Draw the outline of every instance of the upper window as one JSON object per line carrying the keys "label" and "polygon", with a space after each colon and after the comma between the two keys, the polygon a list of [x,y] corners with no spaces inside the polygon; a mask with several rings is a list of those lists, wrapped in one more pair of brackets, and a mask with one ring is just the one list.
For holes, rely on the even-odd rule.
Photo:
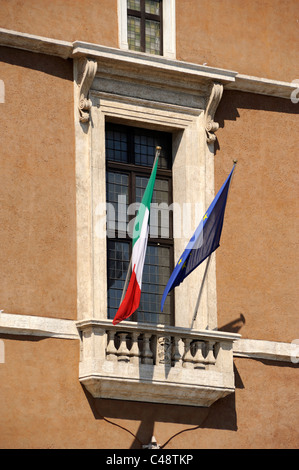
{"label": "upper window", "polygon": [[176,21],[175,6],[176,0],[117,0],[118,4],[119,45],[122,50],[131,50],[153,54],[158,56],[162,55],[167,58],[172,59],[176,59]]}
{"label": "upper window", "polygon": [[162,0],[128,0],[127,7],[127,23],[128,45],[129,49],[142,52],[159,55],[163,55],[162,32]]}

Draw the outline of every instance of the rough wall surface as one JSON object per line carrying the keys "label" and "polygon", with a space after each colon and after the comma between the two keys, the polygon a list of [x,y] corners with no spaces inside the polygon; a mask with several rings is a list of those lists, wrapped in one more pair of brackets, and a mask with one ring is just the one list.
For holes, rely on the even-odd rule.
{"label": "rough wall surface", "polygon": [[191,62],[202,63],[236,71],[243,74],[285,81],[291,81],[299,78],[298,73],[299,21],[297,0],[241,0],[237,1],[233,0],[178,0],[176,4],[177,30],[177,59]]}
{"label": "rough wall surface", "polygon": [[[5,348],[5,362],[0,364],[1,399],[0,448],[137,448],[148,443],[153,433],[164,448],[298,448],[298,375],[293,364],[235,358],[236,392],[207,409],[102,400],[93,400],[81,386],[78,379],[79,341],[69,340],[2,336]],[[0,308],[12,313],[76,319],[76,259],[75,168],[72,63],[57,58],[1,47],[0,52],[0,78],[5,84],[5,102],[1,104],[0,163],[1,225],[0,230],[2,281],[0,285]],[[217,255],[218,325],[226,331],[239,331],[244,338],[289,342],[298,336],[297,303],[298,270],[296,265],[298,205],[298,181],[296,173],[298,106],[287,100],[225,91],[215,119],[220,125],[215,160],[215,188],[219,188],[236,158],[238,162],[229,197],[221,245]],[[237,70],[244,73],[284,80],[295,79],[294,59],[297,25],[293,0],[256,2],[212,2],[179,0],[177,6],[177,54],[180,59]],[[71,41],[78,39],[117,47],[117,26],[116,1],[30,1],[2,0],[0,12],[0,27]],[[281,24],[288,24],[281,42]]]}
{"label": "rough wall surface", "polygon": [[117,3],[117,0],[102,0],[98,1],[92,0],[50,0],[52,1],[44,0],[2,0],[0,11],[0,27],[34,35],[42,36],[72,42],[77,40],[114,47],[118,47]]}
{"label": "rough wall surface", "polygon": [[[218,401],[209,408],[200,408],[95,399],[85,392],[78,381],[79,343],[75,340],[37,339],[3,337],[6,356],[5,364],[0,364],[1,398],[0,448],[62,448],[137,449],[150,441],[152,434],[165,449],[234,448],[297,448],[299,438],[296,412],[298,377],[293,365],[243,359],[235,359],[236,393]],[[269,384],[265,395],[265,384]],[[110,423],[118,424],[120,428]]]}
{"label": "rough wall surface", "polygon": [[7,312],[63,318],[76,318],[76,232],[75,209],[75,178],[72,62],[49,56],[0,47],[0,76],[5,85],[5,102],[0,104],[1,110],[1,122],[0,145],[1,150],[0,169],[1,219],[0,240],[1,248],[0,252],[2,276],[0,287],[0,308]]}
{"label": "rough wall surface", "polygon": [[[217,135],[215,162],[215,186],[218,190],[231,168],[233,158],[238,160],[230,190],[220,248],[217,252],[217,276],[218,322],[219,328],[234,330],[242,325],[240,332],[243,337],[276,341],[290,342],[299,336],[299,322],[297,312],[299,279],[297,258],[298,248],[298,199],[299,193],[297,165],[298,137],[294,131],[298,125],[299,104],[294,104],[289,100],[237,92],[225,91],[215,118],[221,125]],[[245,320],[230,324],[240,318],[242,314]]]}

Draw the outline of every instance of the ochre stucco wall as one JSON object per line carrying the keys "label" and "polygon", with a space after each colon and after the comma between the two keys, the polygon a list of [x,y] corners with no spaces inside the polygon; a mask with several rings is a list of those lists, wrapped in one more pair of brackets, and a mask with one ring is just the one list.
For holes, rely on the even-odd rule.
{"label": "ochre stucco wall", "polygon": [[72,42],[76,40],[99,44],[112,47],[118,47],[117,1],[116,0],[23,0],[1,0],[0,11],[0,27],[34,35],[42,36]]}
{"label": "ochre stucco wall", "polygon": [[[206,0],[176,0],[176,41],[177,59],[201,64],[206,63],[210,66],[233,70],[240,73],[279,80],[290,81],[298,78],[299,19],[297,0]],[[117,0],[50,0],[2,0],[0,10],[0,27],[26,33],[68,41],[79,40],[112,47],[118,47],[118,25]]]}
{"label": "ochre stucco wall", "polygon": [[291,81],[298,78],[299,17],[297,0],[178,0],[176,4],[177,32],[176,36],[177,54],[177,59],[192,62],[233,70],[239,73],[285,81]]}
{"label": "ochre stucco wall", "polygon": [[0,78],[5,84],[5,103],[0,104],[0,119],[1,123],[0,144],[1,151],[0,168],[0,216],[1,220],[0,233],[0,259],[1,269],[0,298],[0,308],[9,313],[16,313],[63,318],[76,318],[76,250],[74,121],[72,62],[49,56],[0,47]]}
{"label": "ochre stucco wall", "polygon": [[[297,448],[299,440],[296,400],[299,381],[293,364],[243,359],[235,359],[236,392],[217,402],[209,408],[201,408],[107,400],[92,399],[78,382],[79,344],[77,340],[66,340],[1,336],[5,346],[5,363],[0,365],[1,398],[0,403],[0,448],[64,448],[137,449],[148,443],[153,433],[159,443],[166,449],[237,448]],[[119,428],[108,422],[104,418],[125,428]],[[173,436],[177,433],[191,428],[195,429]]]}
{"label": "ochre stucco wall", "polygon": [[[217,276],[218,326],[232,331],[242,325],[240,332],[244,338],[289,342],[299,337],[298,298],[299,275],[298,270],[298,199],[299,195],[298,176],[298,124],[299,104],[294,104],[289,100],[237,92],[225,91],[214,119],[221,125],[217,135],[215,162],[215,186],[218,190],[232,167],[234,158],[238,160],[230,190],[226,212],[220,247],[217,251]],[[246,323],[229,324],[239,318],[242,313]]]}

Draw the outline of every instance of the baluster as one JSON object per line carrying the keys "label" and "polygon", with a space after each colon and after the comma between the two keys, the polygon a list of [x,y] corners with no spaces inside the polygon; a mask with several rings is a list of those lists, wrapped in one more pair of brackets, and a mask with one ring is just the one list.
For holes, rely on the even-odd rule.
{"label": "baluster", "polygon": [[108,341],[106,350],[106,354],[107,360],[113,361],[117,361],[117,350],[114,343],[115,332],[111,330],[110,329],[107,333],[107,341]]}
{"label": "baluster", "polygon": [[139,364],[140,360],[140,353],[138,343],[139,332],[133,332],[132,335],[132,346],[129,353],[130,358],[130,362],[134,364]]}
{"label": "baluster", "polygon": [[142,362],[145,364],[153,364],[153,354],[150,348],[150,339],[152,335],[148,333],[144,333],[143,336],[143,353],[142,358],[143,356]]}
{"label": "baluster", "polygon": [[157,347],[157,358],[156,362],[160,364],[167,364],[171,365],[171,337],[169,336],[162,336],[158,338]]}
{"label": "baluster", "polygon": [[194,359],[191,353],[191,341],[193,341],[189,338],[187,338],[184,340],[185,344],[185,353],[183,359],[183,367],[186,368],[192,368],[193,366]]}
{"label": "baluster", "polygon": [[176,367],[182,367],[183,361],[184,348],[184,344],[183,340],[179,337],[174,337],[173,350],[173,366]]}
{"label": "baluster", "polygon": [[126,343],[127,333],[119,333],[120,340],[120,344],[119,348],[117,352],[117,360],[121,362],[129,362],[129,351]]}
{"label": "baluster", "polygon": [[214,365],[216,362],[216,358],[215,360],[213,348],[215,343],[215,341],[209,341],[207,342],[206,343],[206,348],[207,354],[205,359],[205,363],[208,365]]}
{"label": "baluster", "polygon": [[203,354],[204,343],[201,341],[196,341],[195,344],[195,354],[193,359],[194,363],[194,368],[197,369],[205,369],[205,363],[204,365],[205,360]]}

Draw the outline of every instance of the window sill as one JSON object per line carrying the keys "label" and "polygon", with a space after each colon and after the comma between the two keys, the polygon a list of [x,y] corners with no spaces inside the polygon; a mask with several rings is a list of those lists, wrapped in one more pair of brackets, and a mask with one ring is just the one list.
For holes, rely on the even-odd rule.
{"label": "window sill", "polygon": [[95,398],[104,398],[208,407],[217,400],[235,391],[233,365],[233,343],[241,335],[214,331],[196,331],[185,328],[123,322],[115,327],[110,320],[85,320],[77,323],[81,340],[80,381]]}

